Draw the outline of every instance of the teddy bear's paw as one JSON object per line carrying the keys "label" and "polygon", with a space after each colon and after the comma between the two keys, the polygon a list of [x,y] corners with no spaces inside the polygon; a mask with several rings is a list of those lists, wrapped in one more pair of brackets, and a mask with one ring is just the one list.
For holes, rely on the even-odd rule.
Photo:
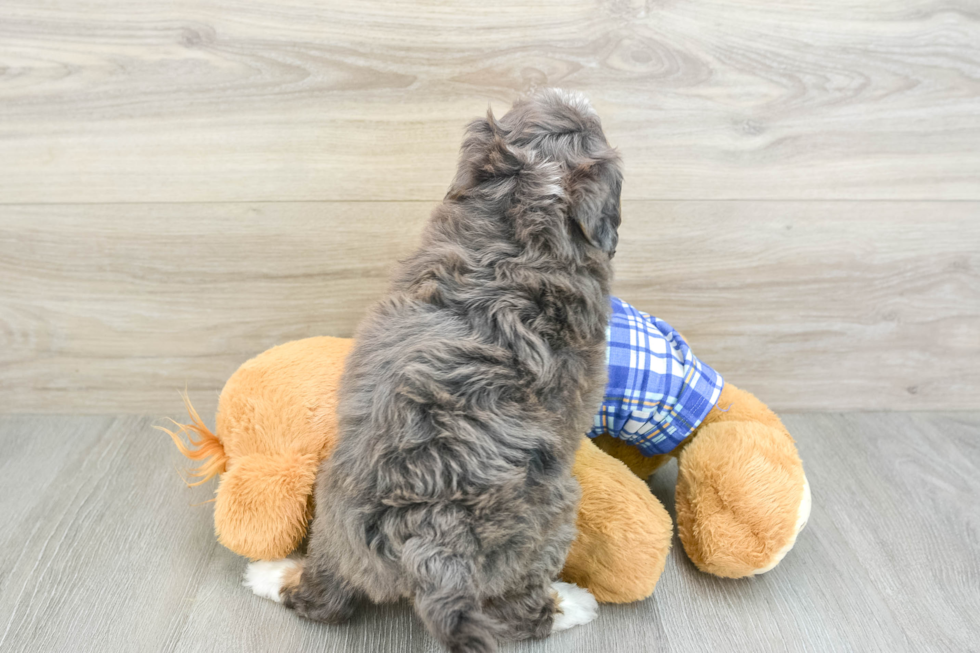
{"label": "teddy bear's paw", "polygon": [[281,599],[281,591],[287,574],[298,571],[301,566],[300,562],[290,559],[271,561],[259,561],[250,563],[246,569],[243,580],[243,585],[248,588],[256,595],[280,603]]}
{"label": "teddy bear's paw", "polygon": [[591,622],[597,616],[598,604],[596,600],[589,591],[576,585],[556,580],[552,585],[552,590],[556,598],[556,610],[553,623],[552,632],[564,630]]}
{"label": "teddy bear's paw", "polygon": [[781,549],[776,554],[772,562],[764,567],[754,571],[752,575],[756,575],[765,573],[775,568],[793,547],[799,534],[806,526],[810,512],[812,502],[810,488],[807,480],[804,474],[803,487],[803,494],[798,511],[794,533],[790,541]]}

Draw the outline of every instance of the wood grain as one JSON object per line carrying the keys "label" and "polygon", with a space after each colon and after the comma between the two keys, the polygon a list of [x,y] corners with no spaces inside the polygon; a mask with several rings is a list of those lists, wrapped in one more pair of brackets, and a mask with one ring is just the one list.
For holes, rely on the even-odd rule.
{"label": "wood grain", "polygon": [[756,0],[657,3],[634,0],[548,0],[541,2],[351,2],[183,0],[159,3],[5,0],[0,15],[0,203],[309,200],[436,200],[449,182],[463,126],[491,105],[501,111],[523,90],[552,84],[584,91],[593,99],[628,166],[625,197],[635,199],[980,199],[980,15],[973,0],[837,0],[815,3]]}
{"label": "wood grain", "polygon": [[[312,335],[350,336],[367,307],[383,293],[391,266],[413,249],[432,203],[260,203],[256,204],[7,206],[0,224],[0,412],[148,412],[177,415],[181,410],[178,393],[186,387],[203,414],[211,413],[223,382],[244,360],[275,344]],[[644,202],[626,201],[614,291],[628,301],[667,320],[682,331],[703,360],[778,409],[977,408],[980,393],[980,203],[756,202]]]}
{"label": "wood grain", "polygon": [[980,203],[818,202],[681,202],[628,204],[617,261],[616,294],[669,322],[684,334],[700,358],[717,369],[729,381],[751,391],[780,410],[959,409],[980,408]]}
{"label": "wood grain", "polygon": [[120,205],[7,207],[6,218],[0,221],[0,275],[8,281],[0,287],[0,401],[3,411],[44,412],[168,411],[177,408],[178,392],[186,387],[208,415],[225,380],[244,360],[275,344],[316,334],[350,336],[367,306],[383,294],[391,265],[412,248],[430,207],[419,204],[289,204]]}
{"label": "wood grain", "polygon": [[[677,538],[653,598],[625,606],[602,606],[596,622],[538,641],[504,646],[506,651],[731,652],[971,651],[980,639],[974,608],[980,601],[980,563],[974,546],[980,536],[980,515],[975,498],[980,489],[980,413],[792,414],[785,421],[796,437],[813,492],[813,511],[796,547],[774,571],[757,578],[734,581],[703,575],[688,561]],[[174,468],[185,466],[166,437],[150,429],[152,420],[136,417],[0,416],[0,558],[0,650],[13,653],[41,651],[91,652],[144,651],[384,653],[440,650],[406,604],[363,608],[348,626],[327,626],[298,619],[280,606],[250,595],[239,583],[245,562],[214,542],[209,498],[214,485],[185,489]],[[656,474],[651,487],[673,513],[674,466]]]}
{"label": "wood grain", "polygon": [[[735,583],[697,573],[677,541],[655,596],[640,604],[604,607],[595,623],[546,640],[505,647],[517,651],[868,651],[977,650],[980,414],[940,411],[980,407],[980,18],[975,0],[886,0],[650,2],[646,0],[546,0],[534,2],[176,0],[172,2],[4,0],[0,10],[0,524],[0,651],[439,651],[406,604],[366,608],[349,626],[332,628],[304,622],[239,588],[243,562],[215,543],[208,501],[212,488],[185,489],[176,476],[183,462],[145,417],[10,416],[14,413],[180,413],[177,391],[185,388],[208,417],[224,381],[243,360],[278,342],[317,334],[350,335],[367,306],[382,294],[391,265],[410,252],[431,206],[446,191],[464,125],[490,107],[499,112],[523,91],[551,84],[589,94],[626,163],[625,219],[617,265],[616,294],[674,323],[705,361],[779,410],[922,409],[921,414],[788,414],[814,493],[813,514],[797,547],[775,572]],[[673,468],[655,477],[653,490],[672,510]]]}

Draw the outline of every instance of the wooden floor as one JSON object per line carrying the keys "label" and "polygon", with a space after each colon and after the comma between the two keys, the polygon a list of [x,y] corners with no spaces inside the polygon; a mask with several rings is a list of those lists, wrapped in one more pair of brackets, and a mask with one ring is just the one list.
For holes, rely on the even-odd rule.
{"label": "wooden floor", "polygon": [[349,336],[368,305],[380,298],[390,266],[412,249],[425,218],[448,187],[465,124],[491,107],[499,113],[524,91],[546,86],[573,88],[590,96],[625,164],[624,215],[614,292],[681,329],[704,361],[780,410],[980,410],[980,18],[976,0],[698,0],[655,2],[644,0],[275,0],[2,0],[0,9],[0,412],[117,414],[181,410],[177,392],[187,387],[203,410],[238,364],[275,343],[312,335]]}
{"label": "wooden floor", "polygon": [[[504,650],[532,652],[763,651],[980,651],[980,552],[980,413],[866,413],[862,414],[789,414],[784,420],[797,439],[813,492],[813,513],[795,548],[775,571],[756,579],[733,581],[706,576],[691,566],[677,540],[653,598],[627,606],[602,606],[597,621],[543,641],[506,646]],[[245,562],[215,543],[208,497],[213,488],[186,489],[178,477],[179,460],[167,439],[149,428],[154,420],[137,417],[11,416],[0,421],[0,652],[44,652],[183,651],[387,653],[440,650],[406,604],[366,608],[348,626],[330,627],[302,621],[279,606],[254,597],[239,585]],[[672,512],[675,469],[669,468],[655,478],[651,486]]]}

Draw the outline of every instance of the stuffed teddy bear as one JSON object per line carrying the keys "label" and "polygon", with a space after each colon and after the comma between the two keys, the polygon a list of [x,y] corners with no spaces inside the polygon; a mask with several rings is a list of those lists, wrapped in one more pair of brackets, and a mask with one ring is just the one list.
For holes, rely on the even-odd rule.
{"label": "stuffed teddy bear", "polygon": [[[643,481],[673,456],[678,462],[676,505],[680,539],[691,560],[703,571],[736,579],[772,569],[792,546],[809,513],[809,489],[792,439],[776,415],[750,394],[726,383],[691,355],[682,338],[663,323],[622,303],[636,313],[617,317],[615,300],[610,335],[616,336],[616,327],[637,317],[651,333],[646,343],[666,342],[663,354],[677,370],[666,377],[680,380],[681,399],[699,398],[671,415],[654,415],[626,402],[604,403],[591,437],[583,437],[572,471],[583,489],[577,520],[578,534],[566,560],[562,579],[588,589],[601,602],[623,603],[644,599],[653,592],[669,551],[673,529],[671,517]],[[196,485],[220,474],[214,508],[215,532],[222,545],[252,560],[284,558],[302,545],[313,510],[313,487],[319,463],[331,454],[337,439],[337,389],[352,339],[316,337],[279,345],[244,363],[225,385],[219,399],[215,433],[209,430],[185,397],[191,423],[166,431],[184,456],[204,463],[192,473],[201,478]],[[616,375],[614,348],[610,346],[610,388],[627,375]],[[635,344],[621,332],[635,360]],[[687,420],[692,433],[676,428]],[[706,393],[686,392],[700,386]]]}

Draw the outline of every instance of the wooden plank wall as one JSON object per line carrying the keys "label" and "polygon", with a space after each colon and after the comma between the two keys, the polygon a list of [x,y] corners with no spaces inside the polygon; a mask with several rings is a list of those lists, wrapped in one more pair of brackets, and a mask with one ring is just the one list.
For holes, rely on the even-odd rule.
{"label": "wooden plank wall", "polygon": [[108,0],[88,2],[7,0],[0,5],[0,412],[175,413],[183,387],[207,412],[226,377],[246,358],[277,342],[317,334],[350,335],[364,309],[382,292],[391,263],[410,252],[423,222],[449,183],[463,126],[491,106],[499,113],[522,91],[549,84],[589,94],[625,160],[627,175],[616,293],[682,329],[703,360],[782,410],[980,408],[980,16],[973,0],[833,0],[817,3],[759,1],[642,3],[631,0],[491,3],[178,0],[172,3]]}

